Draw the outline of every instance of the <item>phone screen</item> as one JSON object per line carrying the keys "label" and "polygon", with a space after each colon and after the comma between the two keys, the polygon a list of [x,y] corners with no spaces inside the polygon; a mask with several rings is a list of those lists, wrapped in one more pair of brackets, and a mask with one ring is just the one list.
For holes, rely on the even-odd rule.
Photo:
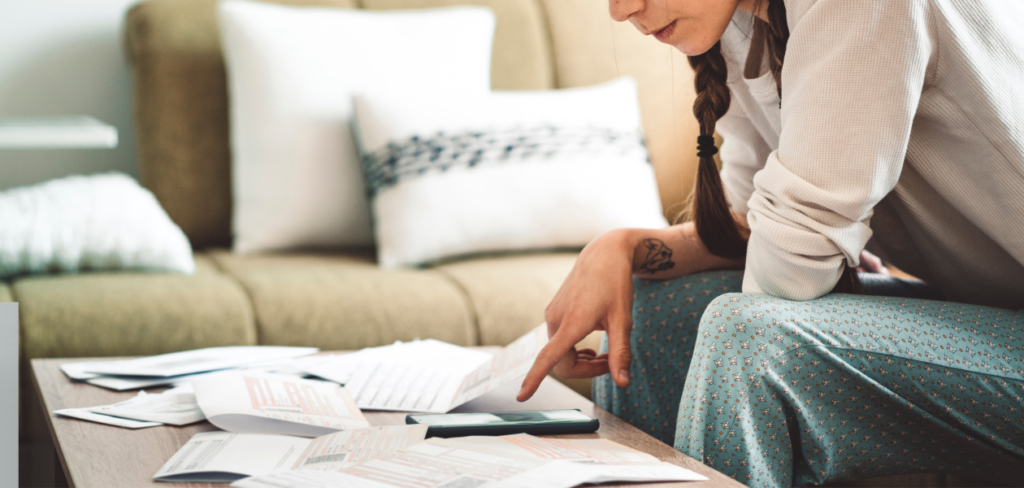
{"label": "phone screen", "polygon": [[547,411],[532,411],[493,413],[466,413],[442,414],[410,415],[417,423],[436,426],[481,425],[507,423],[534,423],[557,422],[591,422],[592,418],[576,410],[549,410]]}

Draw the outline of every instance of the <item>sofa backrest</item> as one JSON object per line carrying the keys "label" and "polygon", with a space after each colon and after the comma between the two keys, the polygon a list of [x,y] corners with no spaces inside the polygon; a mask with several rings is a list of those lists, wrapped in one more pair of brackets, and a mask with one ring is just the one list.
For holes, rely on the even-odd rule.
{"label": "sofa backrest", "polygon": [[[216,18],[216,0],[150,0],[133,6],[126,19],[125,38],[134,77],[134,102],[140,183],[150,189],[196,248],[231,246],[231,210],[230,157],[227,86]],[[683,56],[653,39],[642,36],[630,25],[611,22],[605,0],[272,0],[276,3],[384,10],[472,4],[490,7],[497,17],[492,68],[492,88],[506,90],[567,88],[600,83],[624,74],[638,81],[644,127],[666,215],[672,220],[690,191],[696,162],[694,145],[697,129],[690,110],[693,101],[692,74]]]}

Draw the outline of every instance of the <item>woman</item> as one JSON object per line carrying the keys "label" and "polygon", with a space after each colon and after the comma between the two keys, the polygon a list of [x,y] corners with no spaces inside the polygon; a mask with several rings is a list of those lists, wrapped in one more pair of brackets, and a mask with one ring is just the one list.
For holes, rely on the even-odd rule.
{"label": "woman", "polygon": [[[1024,9],[1019,2],[963,0],[610,0],[610,14],[688,55],[695,74],[700,164],[691,222],[659,230],[619,229],[588,244],[546,312],[551,339],[522,385],[520,401],[530,397],[549,370],[561,377],[597,377],[594,396],[600,405],[690,455],[749,485],[779,487],[908,472],[955,473],[1006,482],[1024,466],[1024,315],[1024,261],[1024,35]],[[835,293],[858,291],[854,267],[880,268],[864,247],[870,243],[883,258],[938,287],[950,302]],[[573,347],[593,330],[606,330],[608,354]],[[724,137],[721,175],[713,164],[715,130]]]}

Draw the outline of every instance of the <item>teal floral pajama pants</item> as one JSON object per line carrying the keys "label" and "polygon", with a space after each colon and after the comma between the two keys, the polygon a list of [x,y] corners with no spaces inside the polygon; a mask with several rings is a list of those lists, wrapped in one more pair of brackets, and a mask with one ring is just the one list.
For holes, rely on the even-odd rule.
{"label": "teal floral pajama pants", "polygon": [[618,388],[607,375],[594,379],[595,403],[677,449],[750,486],[781,487],[914,472],[956,474],[1005,483],[1024,482],[1024,313],[939,301],[836,294],[805,302],[784,301],[764,294],[741,294],[742,271],[704,273],[663,281],[636,279],[629,388]]}

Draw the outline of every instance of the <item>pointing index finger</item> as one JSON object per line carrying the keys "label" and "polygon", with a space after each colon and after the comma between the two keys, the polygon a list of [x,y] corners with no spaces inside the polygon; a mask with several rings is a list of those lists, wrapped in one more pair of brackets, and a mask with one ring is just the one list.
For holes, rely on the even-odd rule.
{"label": "pointing index finger", "polygon": [[537,390],[543,380],[554,367],[581,339],[572,337],[576,334],[571,334],[566,327],[560,327],[538,354],[530,370],[524,380],[521,389],[516,399],[521,402],[528,400]]}

